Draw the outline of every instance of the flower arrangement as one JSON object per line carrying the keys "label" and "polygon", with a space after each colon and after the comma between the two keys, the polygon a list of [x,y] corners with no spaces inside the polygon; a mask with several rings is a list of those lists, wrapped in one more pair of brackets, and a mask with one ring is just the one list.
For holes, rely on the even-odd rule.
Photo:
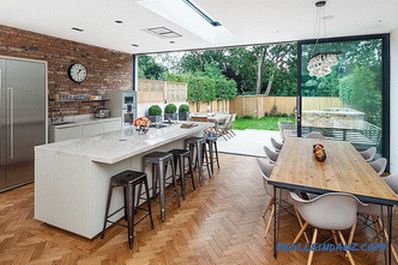
{"label": "flower arrangement", "polygon": [[140,118],[135,119],[133,124],[136,128],[136,129],[139,133],[140,134],[145,134],[149,131],[149,127],[151,123],[151,122],[148,118],[144,117],[140,117]]}

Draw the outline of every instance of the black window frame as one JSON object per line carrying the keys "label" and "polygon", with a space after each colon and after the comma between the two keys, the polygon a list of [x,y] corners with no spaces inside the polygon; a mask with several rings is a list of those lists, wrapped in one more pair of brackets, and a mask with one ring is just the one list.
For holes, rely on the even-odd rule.
{"label": "black window frame", "polygon": [[[385,34],[380,34],[364,35],[343,37],[339,37],[319,39],[318,43],[342,42],[366,40],[378,39],[382,39],[382,132],[381,155],[390,161],[390,33]],[[315,39],[305,40],[297,41],[297,113],[297,133],[300,138],[302,135],[301,128],[302,106],[302,49],[303,45],[315,44],[317,40]],[[387,173],[389,170],[389,164],[388,162]]]}

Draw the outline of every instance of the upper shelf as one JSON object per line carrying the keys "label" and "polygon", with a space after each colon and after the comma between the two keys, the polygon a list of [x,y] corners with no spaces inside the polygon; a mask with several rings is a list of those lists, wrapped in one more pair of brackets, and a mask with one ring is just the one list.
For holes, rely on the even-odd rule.
{"label": "upper shelf", "polygon": [[49,100],[51,101],[61,103],[77,102],[99,102],[108,101],[111,99],[105,98],[107,99],[102,99],[86,100]]}

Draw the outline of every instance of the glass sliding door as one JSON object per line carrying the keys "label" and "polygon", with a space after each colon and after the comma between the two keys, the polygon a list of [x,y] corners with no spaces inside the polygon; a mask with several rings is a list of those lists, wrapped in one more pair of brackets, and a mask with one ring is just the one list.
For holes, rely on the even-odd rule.
{"label": "glass sliding door", "polygon": [[[307,41],[299,42],[299,102],[298,127],[302,137],[312,132],[318,132],[323,134],[327,139],[348,141],[359,150],[364,150],[370,147],[376,147],[378,155],[388,157],[388,95],[388,64],[386,63],[388,51],[388,36],[378,36],[322,40],[317,44],[313,41]],[[337,53],[337,62],[324,76],[309,71],[309,61],[316,54]]]}

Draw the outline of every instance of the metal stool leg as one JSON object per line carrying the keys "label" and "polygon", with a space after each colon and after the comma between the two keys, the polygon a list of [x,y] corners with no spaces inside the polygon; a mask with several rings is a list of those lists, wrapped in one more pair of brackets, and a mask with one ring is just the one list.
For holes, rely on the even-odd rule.
{"label": "metal stool leg", "polygon": [[149,213],[151,228],[152,229],[154,229],[154,225],[152,215],[150,199],[149,193],[148,182],[146,178],[145,177],[144,183],[146,196],[146,200]]}
{"label": "metal stool leg", "polygon": [[110,183],[108,194],[107,202],[106,206],[104,222],[103,229],[101,237],[103,240],[105,236],[105,234],[107,222],[110,206],[111,199],[112,197],[113,189],[113,185]]}
{"label": "metal stool leg", "polygon": [[198,167],[199,171],[199,182],[201,186],[203,183],[203,174],[202,170],[203,164],[203,149],[200,143],[198,143],[196,144],[197,152]]}
{"label": "metal stool leg", "polygon": [[[194,177],[192,165],[192,158],[190,155],[188,158],[189,167],[188,165],[189,171],[190,176],[191,174],[191,178],[193,189],[194,190],[196,190],[195,182]],[[184,167],[183,167],[185,171],[185,161],[184,163]]]}
{"label": "metal stool leg", "polygon": [[157,179],[158,179],[156,167],[153,163],[152,165],[152,199],[156,197],[157,193]]}
{"label": "metal stool leg", "polygon": [[176,170],[175,165],[173,160],[170,161],[171,165],[172,175],[172,179],[174,187],[176,199],[177,199],[178,207],[180,207],[181,206],[179,198],[178,188],[176,184]]}
{"label": "metal stool leg", "polygon": [[214,174],[214,164],[213,166],[214,158],[213,147],[213,143],[211,140],[208,144],[209,149],[208,152],[210,156],[210,163],[211,173]]}
{"label": "metal stool leg", "polygon": [[[140,201],[141,201],[142,187],[143,183],[141,182],[139,185],[138,189],[138,193],[136,205],[135,206],[136,208],[139,207]],[[136,209],[135,211],[134,215],[136,213]]]}
{"label": "metal stool leg", "polygon": [[164,169],[165,171],[165,166],[163,163],[159,163],[158,166],[158,174],[157,174],[159,178],[160,196],[160,209],[161,221],[164,222],[165,220],[165,174]]}
{"label": "metal stool leg", "polygon": [[202,146],[202,167],[203,165],[203,160],[205,160],[206,164],[206,166],[209,178],[213,177],[212,176],[211,171],[210,173],[209,159],[206,146],[206,144],[205,142]]}
{"label": "metal stool leg", "polygon": [[220,169],[219,158],[218,154],[217,141],[215,141],[214,144],[215,152],[216,156],[216,160],[218,169]]}
{"label": "metal stool leg", "polygon": [[128,230],[128,240],[129,248],[131,249],[133,245],[134,229],[134,217],[135,193],[135,189],[134,185],[128,185],[125,195],[127,202],[127,210],[128,218],[127,216]]}
{"label": "metal stool leg", "polygon": [[[185,161],[184,157],[180,156],[179,155],[178,161],[179,159],[178,164],[179,168],[180,176],[181,192],[183,200],[185,200],[186,196],[186,191],[185,174]],[[177,166],[177,164],[174,165]]]}

